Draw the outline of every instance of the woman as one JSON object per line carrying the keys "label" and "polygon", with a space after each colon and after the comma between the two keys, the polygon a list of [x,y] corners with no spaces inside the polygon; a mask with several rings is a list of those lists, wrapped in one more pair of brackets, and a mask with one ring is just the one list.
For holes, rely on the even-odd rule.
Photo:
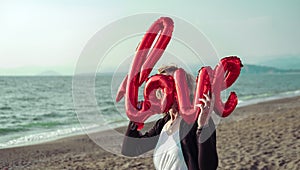
{"label": "woman", "polygon": [[[192,124],[187,124],[181,117],[176,108],[177,108],[175,103],[172,108],[167,112],[163,118],[159,119],[149,131],[143,134],[137,130],[137,126],[134,122],[130,121],[122,147],[122,154],[128,156],[138,156],[150,150],[154,149],[154,153],[153,157],[154,163],[156,169],[198,169],[205,170],[216,169],[218,165],[218,158],[216,148],[216,135],[214,123],[210,117],[210,115],[204,114],[209,108],[200,106],[204,111],[200,113],[196,122]],[[165,66],[158,70],[160,74],[173,75],[177,68],[176,66]],[[189,84],[189,88],[193,90],[192,78],[189,74],[187,77]],[[211,102],[208,96],[205,96],[206,100],[203,101],[206,103]],[[161,94],[159,91],[156,98],[160,98]]]}

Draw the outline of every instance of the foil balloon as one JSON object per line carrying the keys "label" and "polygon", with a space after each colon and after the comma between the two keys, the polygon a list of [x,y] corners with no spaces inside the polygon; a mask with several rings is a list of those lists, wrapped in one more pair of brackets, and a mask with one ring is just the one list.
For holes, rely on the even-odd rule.
{"label": "foil balloon", "polygon": [[[241,71],[242,64],[239,58],[234,56],[226,57],[220,60],[219,64],[213,69],[208,66],[203,67],[199,70],[196,82],[196,87],[193,99],[190,99],[190,89],[188,88],[187,75],[184,69],[180,68],[175,71],[173,76],[169,75],[157,74],[150,77],[149,76],[153,68],[164,52],[171,38],[173,30],[173,22],[171,18],[165,17],[161,17],[151,25],[138,46],[128,75],[124,79],[119,87],[116,97],[116,102],[118,102],[125,97],[125,106],[127,117],[138,125],[138,130],[143,129],[143,123],[152,115],[169,111],[171,107],[176,106],[183,119],[188,123],[192,123],[196,121],[205,103],[203,101],[205,95],[211,97],[214,95],[214,102],[213,106],[208,105],[221,117],[226,117],[232,113],[236,106],[238,101],[236,94],[232,91],[225,103],[221,100],[221,92],[231,86],[237,79]],[[145,83],[144,92],[144,100],[138,102],[138,90],[144,82]],[[162,98],[158,99],[155,94],[156,89],[162,90],[163,94]],[[152,45],[156,37],[157,41]]]}
{"label": "foil balloon", "polygon": [[[142,40],[137,48],[131,68],[130,72],[125,78],[119,88],[116,99],[117,102],[121,100],[125,95],[125,105],[126,113],[129,119],[135,122],[142,123],[148,118],[152,115],[158,113],[155,111],[165,111],[173,103],[172,98],[173,98],[174,82],[172,77],[165,76],[161,75],[159,77],[155,76],[148,79],[149,74],[152,71],[153,67],[162,55],[168,44],[171,38],[172,34],[174,28],[172,19],[167,17],[162,17],[153,23],[144,36]],[[150,102],[150,100],[154,97],[150,97],[150,93],[154,90],[159,88],[163,90],[165,94],[159,105],[157,100]],[[146,81],[147,78],[147,82],[144,91],[144,101],[138,101],[138,90],[141,85]],[[157,40],[150,52],[150,49],[154,41],[157,36],[158,36]]]}
{"label": "foil balloon", "polygon": [[226,102],[224,103],[222,102],[221,97],[221,91],[222,91],[229,87],[235,82],[238,77],[240,73],[241,67],[243,66],[240,59],[238,57],[232,56],[221,59],[220,63],[215,67],[214,72],[214,76],[212,92],[215,96],[214,110],[218,115],[222,117],[226,117],[231,114],[236,107],[238,100],[237,96],[235,92],[231,92]]}
{"label": "foil balloon", "polygon": [[184,120],[188,123],[190,123],[194,122],[197,118],[200,112],[201,107],[198,106],[205,104],[200,100],[204,98],[204,94],[208,94],[211,90],[211,68],[209,67],[204,67],[199,71],[198,76],[196,82],[196,90],[195,92],[193,101],[190,100],[190,90],[187,83],[186,72],[182,69],[181,68],[175,71],[174,75],[175,85],[177,96],[178,108],[179,112]]}
{"label": "foil balloon", "polygon": [[[209,66],[203,67],[199,70],[198,75],[196,81],[196,89],[193,100],[194,101],[190,101],[190,91],[187,84],[186,74],[183,69],[179,69],[175,71],[174,76],[177,99],[179,112],[187,123],[193,123],[197,118],[201,110],[200,105],[204,105],[206,103],[203,103],[204,95],[211,97],[214,95],[214,104],[213,109],[218,115],[222,117],[226,117],[230,115],[236,107],[238,102],[238,99],[235,92],[231,92],[226,102],[224,104],[221,99],[221,92],[231,86],[235,82],[239,75],[242,66],[241,62],[239,58],[234,56],[229,56],[231,57],[226,57],[221,60],[214,70]],[[212,107],[209,104],[208,107]]]}

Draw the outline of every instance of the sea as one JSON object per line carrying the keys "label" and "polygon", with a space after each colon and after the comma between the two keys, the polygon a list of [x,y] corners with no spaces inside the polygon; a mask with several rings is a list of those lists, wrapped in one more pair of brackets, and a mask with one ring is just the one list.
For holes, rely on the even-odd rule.
{"label": "sea", "polygon": [[[87,133],[87,131],[99,131],[122,126],[128,124],[128,120],[124,112],[121,108],[123,107],[124,101],[118,104],[115,103],[115,93],[111,85],[118,86],[113,80],[113,75],[100,75],[96,76],[94,84],[95,88],[93,95],[96,102],[97,108],[93,113],[94,116],[82,123],[82,117],[86,115],[89,118],[89,110],[85,114],[81,109],[80,116],[75,108],[72,88],[73,76],[0,76],[0,148],[6,148],[26,145],[49,141],[64,137]],[[224,100],[230,91],[235,91],[238,96],[239,102],[238,107],[244,106],[265,101],[296,96],[300,96],[300,73],[283,73],[265,74],[241,74],[233,86],[226,90],[222,93]],[[85,107],[83,101],[82,107],[89,108],[88,101]]]}

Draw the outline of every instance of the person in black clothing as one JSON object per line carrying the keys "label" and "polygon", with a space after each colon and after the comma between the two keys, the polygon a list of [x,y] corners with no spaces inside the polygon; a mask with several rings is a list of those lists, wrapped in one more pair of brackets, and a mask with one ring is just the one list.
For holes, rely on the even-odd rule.
{"label": "person in black clothing", "polygon": [[[130,121],[123,141],[122,150],[123,155],[132,157],[137,156],[154,149],[154,158],[153,156],[154,164],[156,169],[189,169],[212,170],[218,168],[218,157],[216,147],[216,135],[214,122],[210,117],[210,115],[204,114],[210,108],[201,106],[202,110],[196,122],[191,124],[186,123],[181,117],[177,110],[175,104],[174,105],[163,118],[159,119],[149,131],[143,134],[137,130],[137,126],[135,122]],[[176,66],[166,66],[159,69],[159,73],[168,75],[172,75],[177,68]],[[187,75],[190,90],[193,89],[192,79],[191,75]],[[214,101],[207,96],[205,96],[206,100],[203,101],[206,103]],[[158,92],[156,97],[160,98],[160,93]]]}

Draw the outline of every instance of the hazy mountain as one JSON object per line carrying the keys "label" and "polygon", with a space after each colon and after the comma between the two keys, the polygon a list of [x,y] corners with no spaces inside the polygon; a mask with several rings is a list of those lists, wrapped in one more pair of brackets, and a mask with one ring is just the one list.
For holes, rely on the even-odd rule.
{"label": "hazy mountain", "polygon": [[264,73],[265,74],[282,73],[296,73],[294,72],[300,73],[300,69],[281,69],[273,67],[266,66],[254,65],[249,64],[245,64],[243,68],[242,69],[242,73],[247,74],[260,74]]}
{"label": "hazy mountain", "polygon": [[268,60],[258,63],[260,65],[272,67],[275,67],[281,69],[300,69],[300,57],[294,56],[285,56],[281,57],[277,57],[273,59]]}
{"label": "hazy mountain", "polygon": [[69,75],[73,75],[74,69],[75,68],[69,67],[59,66],[55,67],[51,67],[35,66],[20,66],[22,67],[3,68],[0,67],[0,75],[3,76],[56,76]]}
{"label": "hazy mountain", "polygon": [[49,70],[45,71],[44,71],[36,75],[39,76],[60,76],[61,74],[55,71]]}

